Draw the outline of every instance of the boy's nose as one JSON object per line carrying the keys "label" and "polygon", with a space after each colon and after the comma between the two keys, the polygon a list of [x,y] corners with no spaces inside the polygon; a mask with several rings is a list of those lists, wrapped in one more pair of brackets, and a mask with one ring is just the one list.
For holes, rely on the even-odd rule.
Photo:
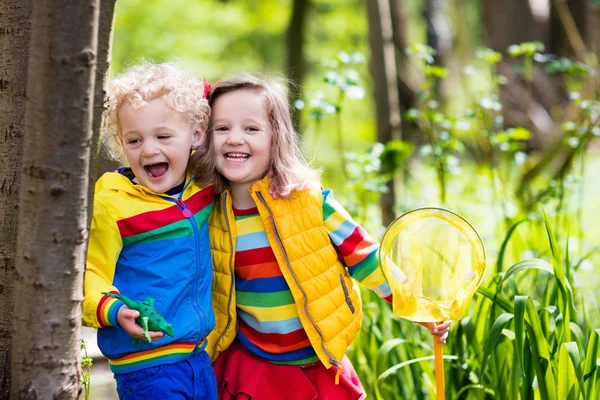
{"label": "boy's nose", "polygon": [[155,155],[158,151],[158,147],[153,141],[149,140],[145,141],[142,149],[144,157],[145,156],[150,156]]}

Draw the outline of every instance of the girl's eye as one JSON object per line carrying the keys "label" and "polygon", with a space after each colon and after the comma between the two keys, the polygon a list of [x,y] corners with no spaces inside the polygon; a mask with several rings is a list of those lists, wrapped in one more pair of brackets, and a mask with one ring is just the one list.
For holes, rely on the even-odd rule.
{"label": "girl's eye", "polygon": [[160,135],[159,134],[158,139],[169,139],[170,137],[170,135]]}
{"label": "girl's eye", "polygon": [[221,127],[217,127],[213,130],[219,132],[224,132],[228,131],[228,128],[224,126],[219,126]]}
{"label": "girl's eye", "polygon": [[127,142],[127,144],[136,144],[140,142],[140,140],[138,139],[129,139]]}
{"label": "girl's eye", "polygon": [[259,131],[259,129],[255,127],[247,127],[249,128],[245,128],[249,131],[254,132]]}

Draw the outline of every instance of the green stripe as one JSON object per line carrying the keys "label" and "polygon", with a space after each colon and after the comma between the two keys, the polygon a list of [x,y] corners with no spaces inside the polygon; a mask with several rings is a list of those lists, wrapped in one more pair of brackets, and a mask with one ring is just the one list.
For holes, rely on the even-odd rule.
{"label": "green stripe", "polygon": [[274,307],[287,305],[295,303],[290,290],[285,291],[266,293],[242,292],[236,292],[236,300],[239,305],[261,307]]}
{"label": "green stripe", "polygon": [[378,261],[375,253],[371,253],[362,261],[360,266],[355,269],[352,273],[352,277],[356,280],[360,282],[364,280],[375,271],[378,267]]}
{"label": "green stripe", "polygon": [[323,203],[323,211],[324,215],[323,220],[326,221],[330,216],[336,212],[336,211],[335,207],[327,202],[327,198]]}
{"label": "green stripe", "polygon": [[257,213],[255,214],[247,215],[237,216],[236,214],[235,219],[237,221],[244,220],[244,219],[257,217],[259,214]]}
{"label": "green stripe", "polygon": [[282,362],[274,362],[270,361],[274,364],[283,365],[293,365],[306,364],[315,362],[320,360],[319,359],[317,355],[311,357],[299,360]]}
{"label": "green stripe", "polygon": [[[136,235],[123,238],[123,247],[125,247],[135,243],[144,242],[153,242],[175,238],[192,236],[192,231],[190,223],[187,219],[183,219],[183,220],[146,232]],[[214,203],[210,203],[212,204],[204,208],[194,215],[198,227],[202,226],[206,221],[213,207]]]}
{"label": "green stripe", "polygon": [[207,206],[201,210],[197,212],[194,216],[194,220],[195,219],[198,226],[199,227],[203,225],[207,220],[209,215],[214,207],[214,201]]}
{"label": "green stripe", "polygon": [[180,237],[187,237],[192,236],[191,226],[187,220],[183,220],[146,232],[136,235],[123,238],[123,247],[126,247],[135,243],[144,242],[151,242],[163,240]]}
{"label": "green stripe", "polygon": [[127,372],[128,370],[135,369],[138,367],[146,365],[150,362],[158,361],[173,360],[178,360],[185,359],[191,352],[182,351],[176,353],[150,358],[143,360],[125,364],[121,364],[117,365],[111,363],[109,358],[109,363],[111,371],[119,373],[123,371]]}

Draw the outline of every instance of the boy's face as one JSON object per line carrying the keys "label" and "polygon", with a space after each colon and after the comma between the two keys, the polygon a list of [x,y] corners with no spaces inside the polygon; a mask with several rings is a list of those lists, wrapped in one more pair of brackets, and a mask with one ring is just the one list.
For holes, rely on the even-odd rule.
{"label": "boy's face", "polygon": [[184,181],[191,150],[199,147],[203,138],[203,132],[197,130],[185,119],[185,115],[174,110],[160,97],[147,103],[139,109],[135,109],[129,104],[124,104],[118,114],[121,131],[120,138],[125,155],[129,164],[139,183],[158,193],[166,192]]}

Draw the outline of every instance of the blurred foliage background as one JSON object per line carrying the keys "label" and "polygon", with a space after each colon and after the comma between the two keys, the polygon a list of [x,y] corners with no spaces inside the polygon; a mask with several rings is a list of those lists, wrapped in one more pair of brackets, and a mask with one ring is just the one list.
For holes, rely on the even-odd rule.
{"label": "blurred foliage background", "polygon": [[[480,232],[488,253],[488,273],[468,315],[453,326],[446,350],[446,394],[448,398],[595,399],[599,396],[598,349],[600,288],[597,277],[600,260],[600,180],[596,177],[600,164],[598,140],[600,134],[597,72],[597,3],[589,0],[288,0],[208,0],[202,1],[118,0],[114,31],[112,74],[142,60],[174,61],[210,82],[242,72],[267,73],[292,79],[290,101],[296,110],[298,130],[308,159],[324,171],[324,186],[335,188],[337,198],[372,235],[379,238],[388,224],[404,211],[421,206],[444,206],[465,216]],[[390,307],[366,291],[364,328],[349,353],[371,398],[425,399],[435,397],[431,339],[421,327],[393,318]]]}

